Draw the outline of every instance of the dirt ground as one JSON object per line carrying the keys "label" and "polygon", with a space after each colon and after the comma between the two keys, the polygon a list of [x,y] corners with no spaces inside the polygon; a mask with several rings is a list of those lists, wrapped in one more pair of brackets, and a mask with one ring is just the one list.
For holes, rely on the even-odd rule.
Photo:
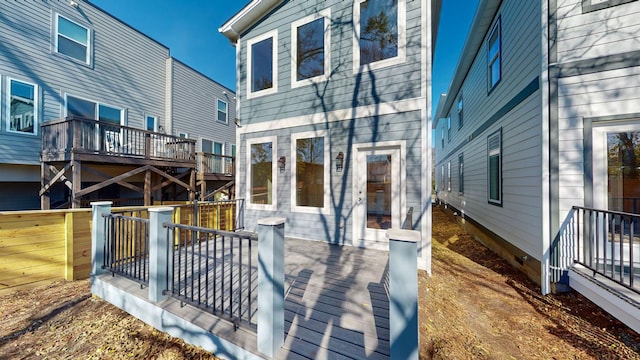
{"label": "dirt ground", "polygon": [[[421,359],[640,359],[640,336],[576,293],[540,296],[540,289],[525,276],[475,241],[438,208],[433,211],[433,277],[420,273],[420,323]],[[99,299],[91,298],[89,291],[89,282],[85,281],[61,282],[0,297],[0,359],[216,359],[213,355],[160,332]]]}

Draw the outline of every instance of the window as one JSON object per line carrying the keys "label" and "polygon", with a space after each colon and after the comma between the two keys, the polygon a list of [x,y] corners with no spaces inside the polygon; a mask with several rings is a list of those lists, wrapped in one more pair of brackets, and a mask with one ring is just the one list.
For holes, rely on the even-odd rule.
{"label": "window", "polygon": [[224,155],[224,145],[223,143],[215,142],[213,144],[213,153],[219,155]]}
{"label": "window", "polygon": [[236,144],[232,144],[231,147],[231,156],[235,158],[236,156]]}
{"label": "window", "polygon": [[145,116],[146,130],[151,131],[157,132],[158,130],[157,118],[154,116],[147,115]]}
{"label": "window", "polygon": [[458,100],[457,108],[458,114],[458,129],[462,128],[464,119],[463,116],[463,100],[462,95],[461,95]]}
{"label": "window", "polygon": [[75,116],[90,119],[95,119],[100,121],[104,121],[120,125],[123,123],[123,109],[88,100],[83,99],[69,95],[66,95],[66,112],[67,116]]}
{"label": "window", "polygon": [[445,131],[443,127],[441,130],[441,147],[444,148],[444,133]]}
{"label": "window", "polygon": [[276,137],[264,137],[262,138],[251,139],[247,141],[247,186],[247,191],[246,198],[249,200],[247,206],[249,208],[265,210],[276,210],[276,199],[277,189],[276,172],[276,165],[277,161],[274,161],[277,155],[274,151],[276,148]]}
{"label": "window", "polygon": [[464,159],[463,154],[460,154],[458,158],[459,163],[458,182],[458,191],[460,194],[464,193]]}
{"label": "window", "polygon": [[451,119],[450,115],[447,119],[447,141],[450,142],[451,138]]}
{"label": "window", "polygon": [[330,163],[329,148],[327,144],[326,132],[320,131],[316,132],[291,134],[292,146],[292,157],[295,156],[292,160],[292,177],[291,182],[292,190],[291,199],[293,211],[300,212],[329,214],[329,177]]}
{"label": "window", "polygon": [[585,13],[600,10],[606,8],[615,6],[635,1],[637,0],[582,0],[582,9],[583,13]]}
{"label": "window", "polygon": [[502,204],[502,181],[501,144],[501,129],[488,137],[488,187],[489,203],[498,204],[498,205]]}
{"label": "window", "polygon": [[491,32],[489,37],[488,44],[488,72],[489,90],[492,90],[499,82],[501,78],[501,20],[499,17]]}
{"label": "window", "polygon": [[355,25],[354,50],[354,73],[359,72],[362,66],[368,65],[372,69],[403,62],[405,58],[405,49],[406,37],[405,32],[406,0],[366,0],[364,1],[356,1],[354,5],[354,21]]}
{"label": "window", "polygon": [[319,81],[326,80],[330,71],[330,34],[329,25],[330,11],[327,9],[319,13],[293,23],[291,31],[292,35],[292,44],[296,44],[292,48],[291,84],[293,88]]}
{"label": "window", "polygon": [[226,123],[228,122],[227,109],[227,104],[225,101],[218,99],[217,102],[217,121],[221,122]]}
{"label": "window", "polygon": [[444,163],[441,167],[441,185],[440,187],[443,192],[445,188],[445,170]]}
{"label": "window", "polygon": [[7,128],[9,132],[14,132],[18,133],[36,135],[38,126],[38,89],[37,85],[16,80],[8,79],[7,104]]}
{"label": "window", "polygon": [[270,94],[277,92],[277,47],[277,31],[272,31],[247,41],[248,70],[247,75],[247,97],[252,98],[258,96]]}
{"label": "window", "polygon": [[56,25],[55,48],[56,52],[87,64],[90,64],[90,30],[56,13]]}
{"label": "window", "polygon": [[183,138],[187,138],[189,137],[188,133],[184,132],[178,132],[178,137]]}
{"label": "window", "polygon": [[210,140],[204,139],[203,138],[201,142],[202,152],[207,153],[213,153],[213,142]]}
{"label": "window", "polygon": [[448,161],[447,164],[447,191],[450,192],[451,192],[451,161]]}

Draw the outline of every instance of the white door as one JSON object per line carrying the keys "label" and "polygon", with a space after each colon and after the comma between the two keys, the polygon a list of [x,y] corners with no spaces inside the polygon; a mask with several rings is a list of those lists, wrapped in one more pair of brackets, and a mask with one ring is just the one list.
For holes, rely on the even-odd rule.
{"label": "white door", "polygon": [[593,127],[593,208],[639,214],[640,210],[640,123],[636,122],[611,126]]}
{"label": "white door", "polygon": [[402,220],[402,208],[405,190],[403,182],[401,152],[400,147],[372,148],[361,148],[356,150],[356,160],[354,178],[354,193],[355,205],[354,228],[354,245],[364,247],[388,250],[388,240],[385,235],[388,228],[399,228]]}

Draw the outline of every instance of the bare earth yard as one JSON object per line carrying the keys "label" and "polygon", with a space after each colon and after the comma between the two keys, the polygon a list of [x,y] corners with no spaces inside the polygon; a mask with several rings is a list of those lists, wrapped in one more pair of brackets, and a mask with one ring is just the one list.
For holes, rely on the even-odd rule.
{"label": "bare earth yard", "polygon": [[[476,242],[438,208],[433,211],[433,277],[420,273],[420,321],[421,359],[640,359],[640,336],[576,293],[541,296],[539,288],[521,273]],[[0,297],[0,359],[88,359],[214,359],[211,354],[157,331],[103,301],[90,297],[88,281],[57,283]]]}

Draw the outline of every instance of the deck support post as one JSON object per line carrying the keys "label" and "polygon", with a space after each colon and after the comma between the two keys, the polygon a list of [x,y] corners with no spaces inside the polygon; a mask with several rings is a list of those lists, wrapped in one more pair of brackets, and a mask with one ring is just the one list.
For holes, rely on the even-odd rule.
{"label": "deck support post", "polygon": [[258,314],[257,331],[258,351],[272,358],[284,342],[284,230],[285,218],[265,218],[258,220]]}
{"label": "deck support post", "polygon": [[104,201],[100,202],[91,202],[92,210],[91,243],[91,250],[92,254],[91,259],[91,276],[92,278],[105,272],[102,267],[104,258],[104,252],[106,229],[104,225],[105,223],[105,219],[104,214],[111,214],[112,201]]}
{"label": "deck support post", "polygon": [[419,347],[418,302],[417,252],[421,239],[420,231],[409,230],[391,229],[386,232],[389,239],[389,298],[390,307],[389,311],[390,321],[390,353],[391,359],[418,359]]}
{"label": "deck support post", "polygon": [[168,287],[168,274],[172,272],[172,265],[171,252],[168,251],[169,245],[169,238],[168,233],[163,224],[171,222],[173,208],[167,207],[149,208],[149,283],[149,300],[152,302],[158,302],[168,297],[163,293]]}

